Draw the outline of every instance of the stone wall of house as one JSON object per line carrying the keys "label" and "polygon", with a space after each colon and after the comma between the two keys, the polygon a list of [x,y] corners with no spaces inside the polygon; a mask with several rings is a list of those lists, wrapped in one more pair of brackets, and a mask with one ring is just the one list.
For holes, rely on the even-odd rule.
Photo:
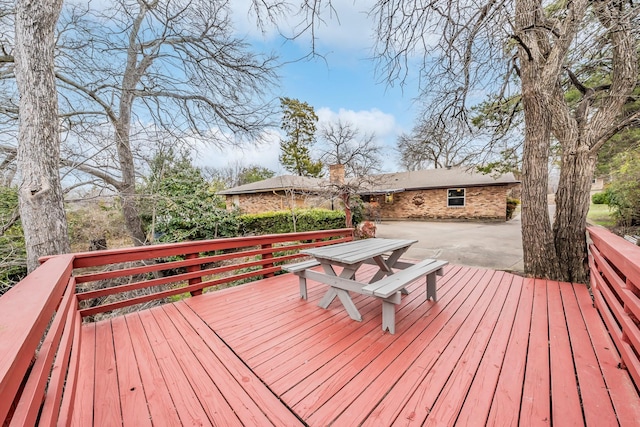
{"label": "stone wall of house", "polygon": [[272,211],[290,210],[293,204],[297,208],[331,208],[331,201],[323,197],[317,195],[303,194],[294,194],[293,197],[282,192],[275,193],[271,192],[267,193],[261,193],[234,195],[226,195],[226,207],[230,210],[237,206],[241,209],[242,213],[251,214]]}
{"label": "stone wall of house", "polygon": [[480,220],[506,221],[506,197],[510,186],[488,186],[486,187],[465,187],[465,206],[456,207],[449,207],[447,201],[447,189],[413,190],[393,194],[391,201],[384,195],[376,196],[375,202],[379,207],[379,219],[434,219],[448,219],[461,220],[465,219]]}

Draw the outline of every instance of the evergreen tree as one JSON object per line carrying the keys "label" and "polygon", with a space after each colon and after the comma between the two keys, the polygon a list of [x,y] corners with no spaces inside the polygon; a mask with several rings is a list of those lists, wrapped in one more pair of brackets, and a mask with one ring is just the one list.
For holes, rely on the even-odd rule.
{"label": "evergreen tree", "polygon": [[185,153],[176,153],[170,149],[166,152],[157,153],[150,163],[150,174],[146,177],[142,196],[142,218],[150,235],[164,242],[175,242],[190,240],[212,239],[222,237],[235,237],[238,233],[238,226],[234,213],[226,210],[224,200],[215,194],[215,189],[205,180],[200,170],[193,165],[190,157]]}
{"label": "evergreen tree", "polygon": [[284,97],[280,99],[283,115],[281,128],[286,132],[286,138],[280,141],[281,154],[279,158],[282,165],[289,171],[299,176],[316,177],[321,176],[322,166],[321,161],[312,161],[310,154],[310,150],[315,141],[316,124],[318,119],[312,106],[304,102],[298,100]]}

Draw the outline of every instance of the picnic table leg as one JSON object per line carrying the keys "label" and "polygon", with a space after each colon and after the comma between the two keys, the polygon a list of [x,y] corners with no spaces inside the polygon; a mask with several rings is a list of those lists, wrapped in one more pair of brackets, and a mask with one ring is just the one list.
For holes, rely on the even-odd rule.
{"label": "picnic table leg", "polygon": [[[350,267],[345,267],[342,271],[339,276],[335,272],[332,265],[323,263],[322,266],[324,270],[327,275],[336,276],[343,278],[350,279],[354,278],[356,271],[362,264],[361,262]],[[318,304],[321,308],[327,309],[328,307],[338,294],[335,288],[331,287],[323,297]]]}
{"label": "picnic table leg", "polygon": [[380,268],[380,269],[373,277],[368,283],[373,283],[383,278],[384,277],[393,273],[392,268],[403,254],[408,250],[408,247],[404,247],[393,251],[386,261],[380,256],[373,258]]}
{"label": "picnic table leg", "polygon": [[390,334],[395,334],[395,315],[396,305],[400,303],[401,300],[400,293],[396,292],[395,294],[388,298],[382,300],[382,331],[389,330]]}
{"label": "picnic table leg", "polygon": [[299,275],[299,280],[300,294],[302,299],[307,300],[307,294],[306,277],[302,274]]}
{"label": "picnic table leg", "polygon": [[332,288],[334,289],[338,297],[342,303],[350,317],[354,320],[359,321],[363,320],[351,298],[348,292],[342,289]]}
{"label": "picnic table leg", "polygon": [[330,287],[318,304],[318,306],[322,308],[327,309],[333,300],[337,295],[336,291],[335,293],[335,289],[336,288]]}
{"label": "picnic table leg", "polygon": [[428,301],[431,297],[435,303],[437,301],[436,290],[436,272],[431,272],[433,273],[428,274],[426,279],[427,285],[426,294],[426,298]]}

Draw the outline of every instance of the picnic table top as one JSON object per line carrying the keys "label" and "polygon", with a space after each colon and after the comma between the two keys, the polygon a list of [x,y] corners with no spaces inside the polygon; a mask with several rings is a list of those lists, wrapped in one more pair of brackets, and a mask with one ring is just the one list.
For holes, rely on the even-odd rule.
{"label": "picnic table top", "polygon": [[319,260],[325,260],[338,262],[348,264],[354,264],[365,261],[385,253],[408,247],[417,242],[417,240],[373,238],[369,239],[365,239],[310,249],[301,251],[302,253],[313,256]]}

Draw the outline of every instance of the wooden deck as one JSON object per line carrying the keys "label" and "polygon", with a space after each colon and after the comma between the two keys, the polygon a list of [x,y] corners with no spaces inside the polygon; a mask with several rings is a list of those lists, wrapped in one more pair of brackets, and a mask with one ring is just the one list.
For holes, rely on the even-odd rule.
{"label": "wooden deck", "polygon": [[[438,302],[425,301],[424,281],[412,284],[396,312],[396,335],[381,332],[381,300],[358,295],[353,299],[364,320],[353,322],[336,299],[327,311],[316,306],[327,288],[309,280],[309,301],[300,300],[297,277],[287,274],[197,297],[82,327],[82,348],[73,424],[78,426],[99,425],[325,425],[349,426],[354,425],[542,425],[637,426],[640,419],[640,398],[626,370],[618,368],[619,357],[585,286],[524,278],[503,272],[450,265],[438,283]],[[360,280],[373,272],[370,266],[357,275]]]}

